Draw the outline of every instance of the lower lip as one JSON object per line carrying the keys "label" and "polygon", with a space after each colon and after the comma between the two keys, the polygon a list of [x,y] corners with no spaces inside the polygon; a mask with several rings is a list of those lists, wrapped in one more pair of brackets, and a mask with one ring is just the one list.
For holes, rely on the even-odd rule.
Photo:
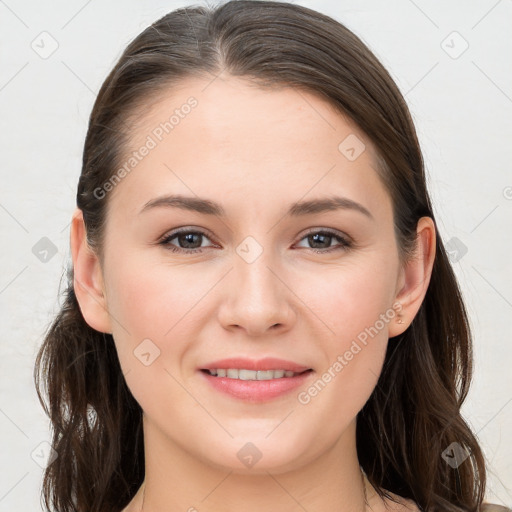
{"label": "lower lip", "polygon": [[244,380],[213,376],[206,372],[200,370],[200,372],[210,385],[215,389],[238,399],[253,402],[264,402],[283,395],[290,392],[303,384],[312,375],[313,371],[308,371],[297,375],[293,377],[286,377],[267,380]]}

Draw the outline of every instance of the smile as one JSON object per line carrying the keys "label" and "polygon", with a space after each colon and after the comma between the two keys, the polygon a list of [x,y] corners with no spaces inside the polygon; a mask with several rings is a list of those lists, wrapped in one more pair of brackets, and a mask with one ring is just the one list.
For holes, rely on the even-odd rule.
{"label": "smile", "polygon": [[306,385],[315,374],[311,368],[298,372],[281,369],[264,370],[232,369],[219,369],[203,369],[198,373],[203,376],[206,382],[215,393],[219,392],[232,398],[246,402],[259,403],[266,402],[289,394],[300,386]]}
{"label": "smile", "polygon": [[208,372],[210,375],[218,377],[225,377],[230,379],[245,380],[257,380],[259,381],[294,377],[303,373],[311,371],[312,370],[305,370],[305,372],[295,372],[288,370],[281,369],[275,370],[260,370],[236,369],[220,369],[202,370]]}

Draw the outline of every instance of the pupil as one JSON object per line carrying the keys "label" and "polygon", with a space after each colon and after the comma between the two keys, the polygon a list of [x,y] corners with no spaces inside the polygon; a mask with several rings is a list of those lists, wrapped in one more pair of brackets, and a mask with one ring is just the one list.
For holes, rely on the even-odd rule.
{"label": "pupil", "polygon": [[[187,248],[191,248],[187,245],[190,244],[194,245],[194,243],[193,238],[201,236],[201,235],[194,233],[187,233],[189,234],[182,235],[182,237],[181,238],[185,240],[185,245]],[[196,242],[197,244],[197,239]],[[196,247],[191,247],[194,248]]]}
{"label": "pupil", "polygon": [[[319,243],[318,239],[320,238],[324,240],[324,246],[320,246],[323,247],[325,246],[325,240],[328,239],[330,240],[331,236],[330,235],[326,235],[320,234],[316,233],[318,234],[310,235],[310,242],[312,239],[313,243],[313,246],[316,242],[317,243],[323,244],[322,243],[321,239]],[[328,243],[327,246],[329,245]]]}

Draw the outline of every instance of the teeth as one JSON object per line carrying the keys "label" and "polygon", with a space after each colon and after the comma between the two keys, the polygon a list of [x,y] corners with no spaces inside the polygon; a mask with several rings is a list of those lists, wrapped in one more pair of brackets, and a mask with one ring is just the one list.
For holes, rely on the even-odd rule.
{"label": "teeth", "polygon": [[[257,374],[261,372],[259,372],[251,370],[240,369],[239,371],[238,369],[238,379],[243,380],[259,380],[259,376]],[[235,372],[237,371],[236,369]]]}
{"label": "teeth", "polygon": [[242,380],[268,380],[286,377],[292,377],[297,374],[295,372],[286,370],[274,370],[258,371],[243,369],[217,369],[213,370],[208,370],[211,376],[225,377]]}

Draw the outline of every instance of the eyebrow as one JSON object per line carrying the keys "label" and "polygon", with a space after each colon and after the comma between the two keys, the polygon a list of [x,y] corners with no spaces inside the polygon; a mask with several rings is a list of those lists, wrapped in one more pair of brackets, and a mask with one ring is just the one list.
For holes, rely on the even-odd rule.
{"label": "eyebrow", "polygon": [[[353,210],[363,214],[374,221],[373,216],[367,208],[353,200],[344,197],[336,196],[331,196],[320,199],[296,202],[292,203],[286,215],[293,217],[297,217],[306,215],[339,210]],[[139,213],[142,213],[157,207],[178,208],[203,214],[222,217],[226,217],[226,213],[223,207],[219,204],[213,201],[203,198],[178,195],[168,195],[158,197],[147,202],[143,207]]]}

